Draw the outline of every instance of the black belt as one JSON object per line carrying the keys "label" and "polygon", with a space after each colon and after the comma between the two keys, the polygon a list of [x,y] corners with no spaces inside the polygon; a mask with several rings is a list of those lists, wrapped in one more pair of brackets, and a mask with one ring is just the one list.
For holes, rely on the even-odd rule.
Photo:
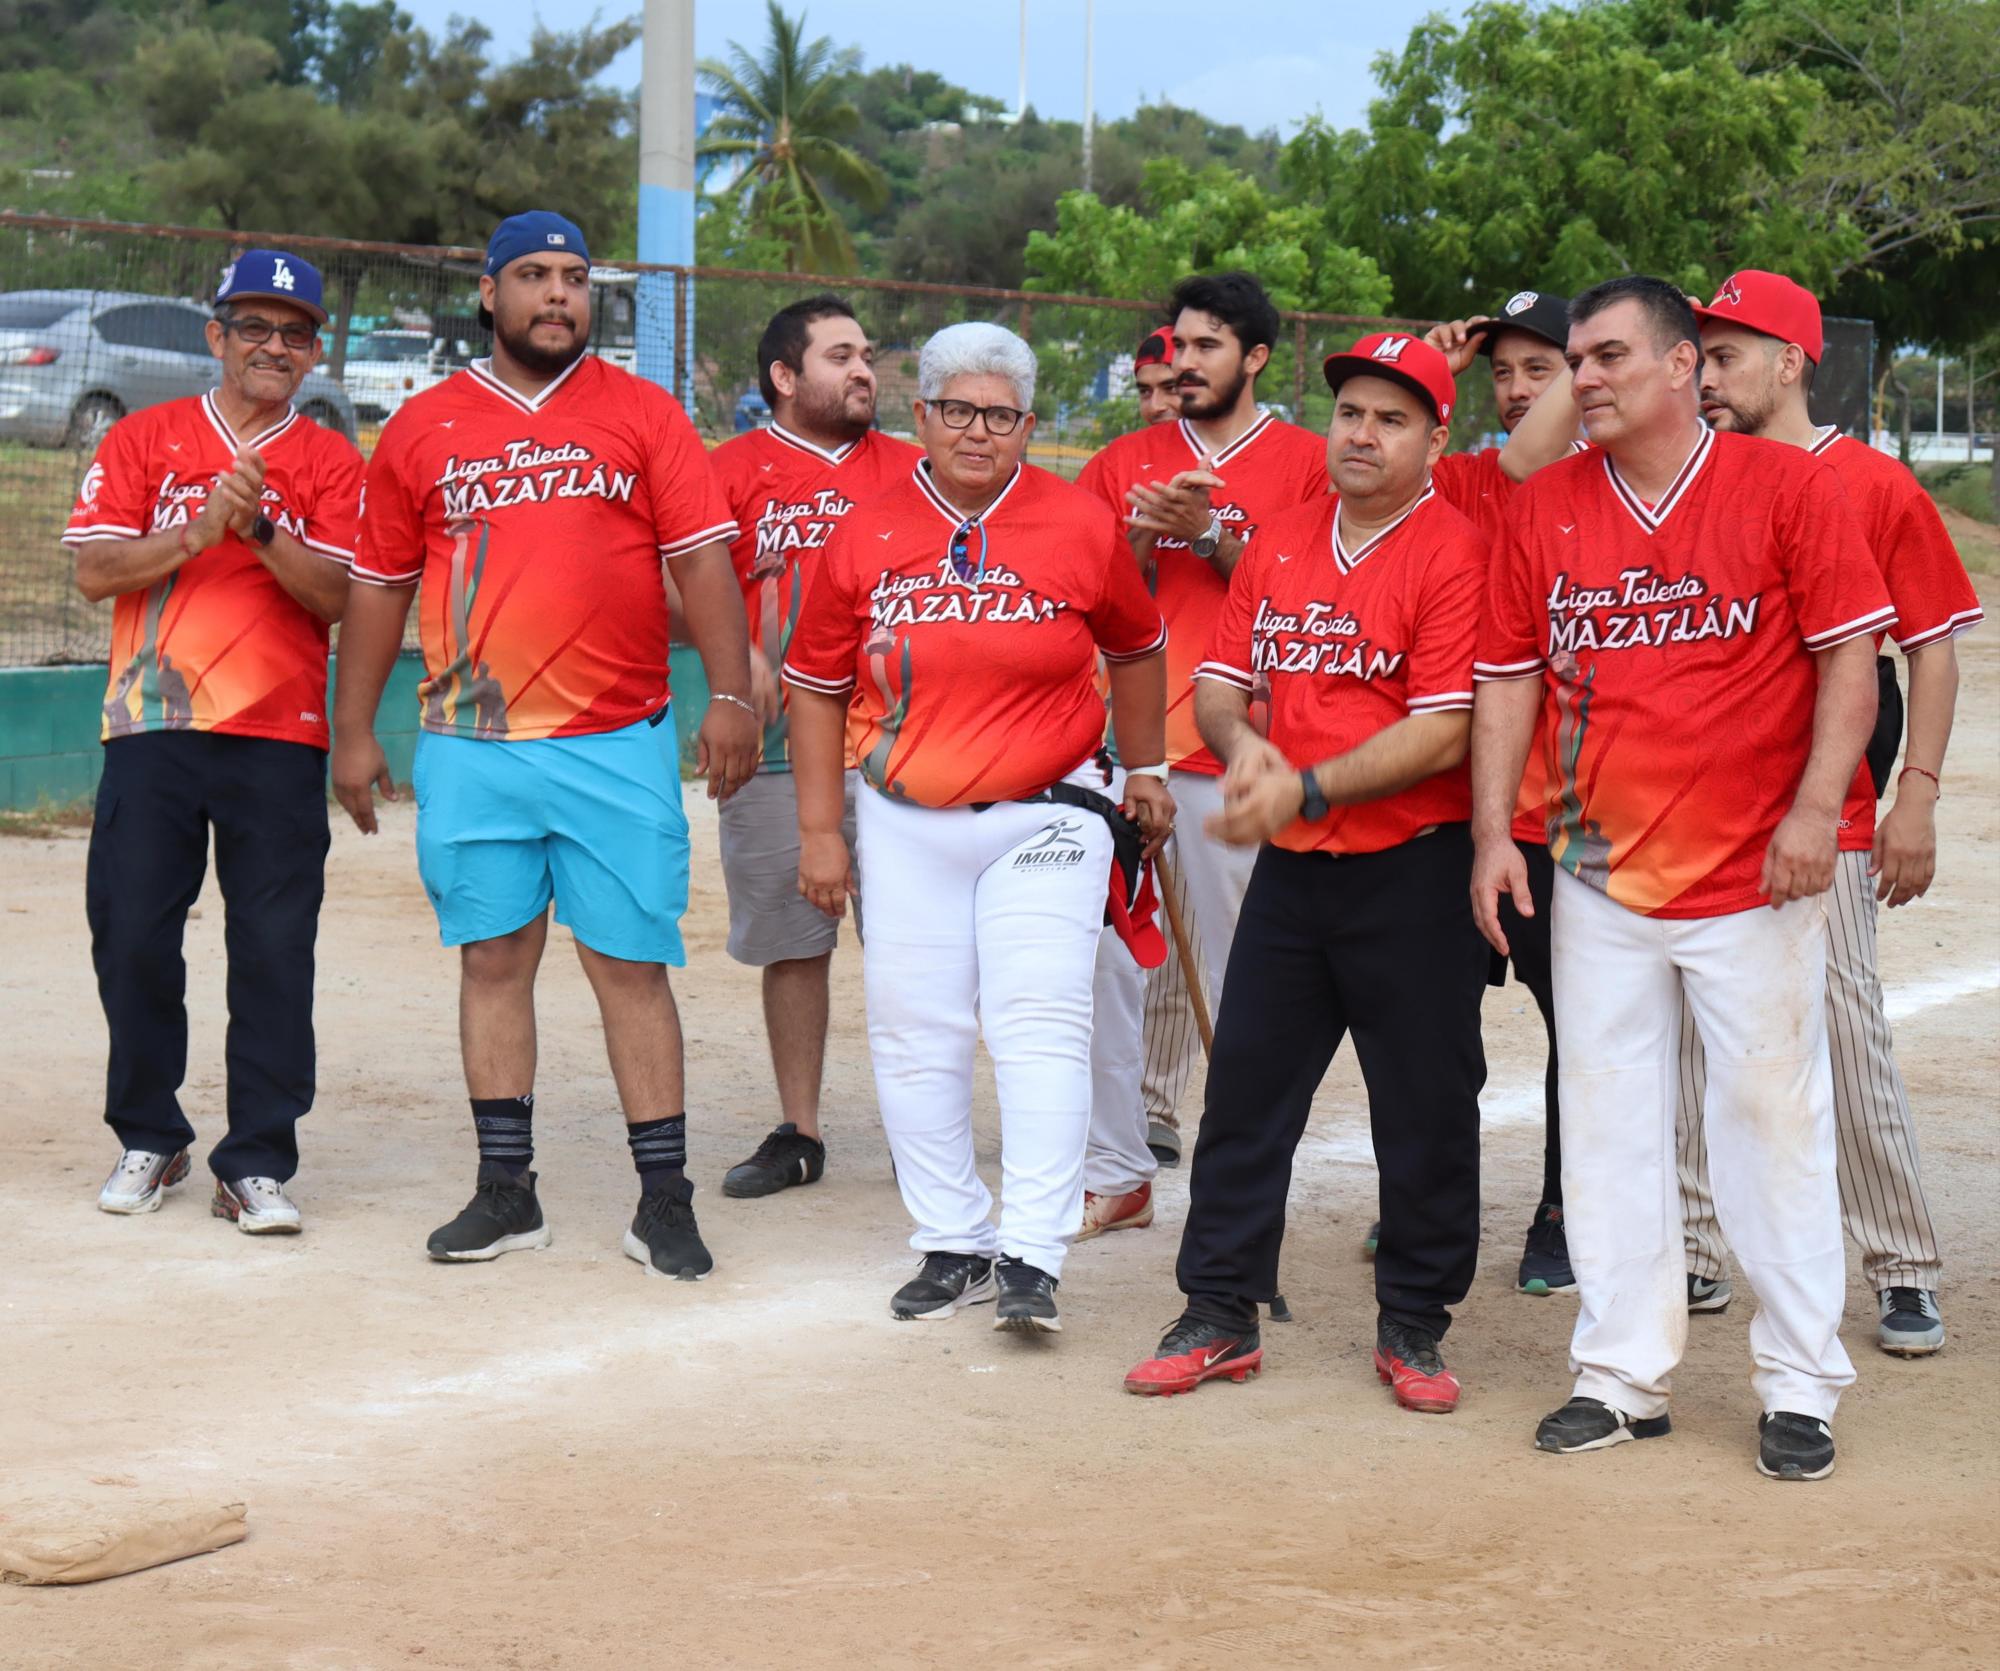
{"label": "black belt", "polygon": [[1058,804],[1090,812],[1102,818],[1110,829],[1114,845],[1114,861],[1124,876],[1128,900],[1137,897],[1145,838],[1137,823],[1124,814],[1118,804],[1103,794],[1063,781],[1059,781],[1038,792],[1018,797],[1011,801],[970,803],[971,809],[978,814],[999,805],[1024,804]]}

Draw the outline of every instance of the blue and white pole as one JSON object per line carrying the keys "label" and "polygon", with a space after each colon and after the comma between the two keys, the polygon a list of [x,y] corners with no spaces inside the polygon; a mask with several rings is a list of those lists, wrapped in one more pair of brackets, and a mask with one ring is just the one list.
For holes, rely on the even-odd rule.
{"label": "blue and white pole", "polygon": [[[694,0],[645,0],[643,19],[637,252],[640,262],[692,266],[695,256]],[[694,344],[694,298],[691,285],[681,313],[681,341],[676,336],[675,276],[643,273],[637,284],[637,369],[639,374],[683,395],[689,407],[693,402]]]}

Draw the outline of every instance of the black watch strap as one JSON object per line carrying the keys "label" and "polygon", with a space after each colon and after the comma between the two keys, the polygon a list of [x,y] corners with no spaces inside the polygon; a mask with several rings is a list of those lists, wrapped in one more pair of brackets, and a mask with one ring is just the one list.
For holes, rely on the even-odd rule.
{"label": "black watch strap", "polygon": [[253,520],[249,532],[251,540],[260,546],[268,547],[274,539],[276,528],[272,519],[260,512]]}
{"label": "black watch strap", "polygon": [[1327,816],[1330,810],[1330,804],[1317,781],[1315,769],[1309,767],[1301,770],[1300,775],[1303,792],[1301,815],[1306,821],[1317,821]]}

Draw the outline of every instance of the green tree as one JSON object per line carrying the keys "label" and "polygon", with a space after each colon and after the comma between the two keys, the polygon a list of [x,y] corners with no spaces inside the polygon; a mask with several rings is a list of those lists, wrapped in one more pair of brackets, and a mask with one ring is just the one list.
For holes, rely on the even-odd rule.
{"label": "green tree", "polygon": [[828,37],[803,40],[804,16],[789,18],[774,0],[767,0],[769,36],[761,58],[732,41],[729,63],[702,60],[699,79],[722,103],[696,150],[699,158],[735,161],[742,167],[732,188],[746,199],[750,223],[781,232],[788,252],[787,270],[847,273],[859,270],[854,241],[835,204],[837,193],[868,209],[887,200],[888,184],[880,169],[855,152],[848,142],[859,126],[859,112],[841,93],[855,62],[853,54],[837,52]]}

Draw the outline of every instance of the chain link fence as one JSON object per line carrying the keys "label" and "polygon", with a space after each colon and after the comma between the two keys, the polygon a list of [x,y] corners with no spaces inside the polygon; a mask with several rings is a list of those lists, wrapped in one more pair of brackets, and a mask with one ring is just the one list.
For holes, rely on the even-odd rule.
{"label": "chain link fence", "polygon": [[[100,661],[108,654],[110,605],[90,606],[76,592],[58,534],[102,432],[127,411],[212,388],[216,369],[202,333],[218,274],[237,249],[255,244],[296,251],[322,270],[330,316],[322,363],[301,388],[296,405],[369,451],[399,405],[488,351],[488,338],[477,322],[480,251],[101,222],[0,212],[0,667]],[[593,269],[592,350],[672,388],[711,445],[764,422],[754,347],[770,314],[799,297],[831,289],[848,300],[876,343],[881,426],[908,433],[920,345],[941,326],[973,318],[1006,324],[1035,345],[1040,367],[1032,461],[1071,477],[1100,445],[1138,422],[1130,356],[1142,335],[1162,320],[1159,300],[1048,296],[1017,291],[607,262]],[[1290,312],[1259,392],[1281,415],[1323,430],[1332,400],[1316,369],[1322,356],[1389,321]],[[1468,379],[1454,444],[1474,446],[1496,427],[1485,379]]]}

